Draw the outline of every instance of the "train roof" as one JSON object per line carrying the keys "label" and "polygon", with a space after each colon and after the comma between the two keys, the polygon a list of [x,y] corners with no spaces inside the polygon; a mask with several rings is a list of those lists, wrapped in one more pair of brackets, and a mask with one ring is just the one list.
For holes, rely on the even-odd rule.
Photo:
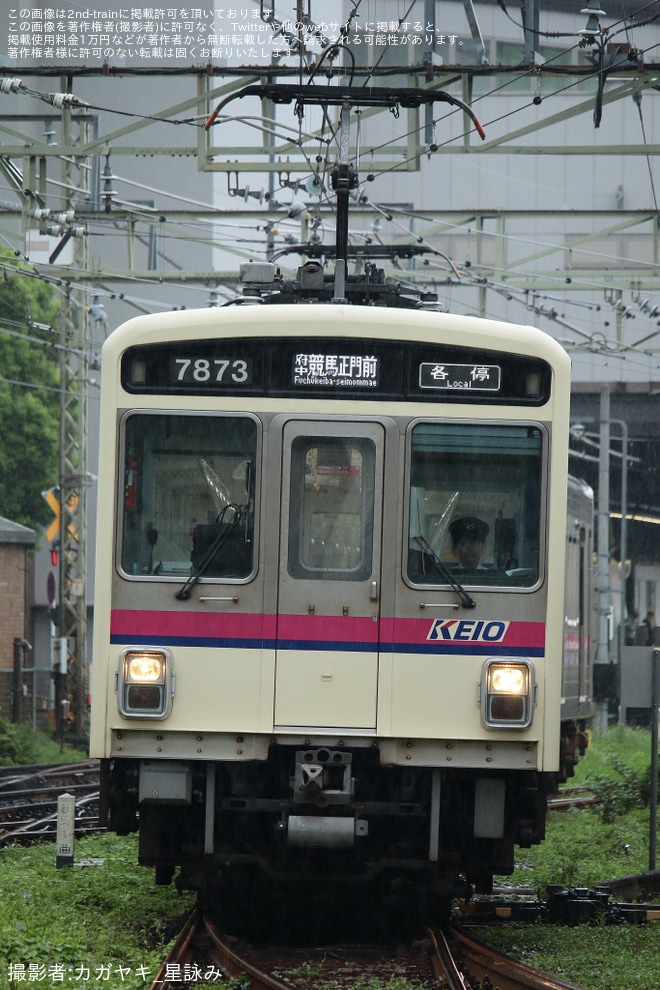
{"label": "train roof", "polygon": [[327,337],[358,337],[375,341],[393,340],[444,344],[537,357],[546,361],[563,374],[569,374],[570,358],[558,342],[546,332],[532,326],[436,311],[350,304],[345,302],[335,305],[307,301],[303,303],[281,302],[274,306],[259,303],[142,315],[129,320],[110,334],[104,345],[104,354],[120,351],[132,345],[141,346],[159,342],[212,339],[218,335],[235,338],[269,336],[316,338]]}

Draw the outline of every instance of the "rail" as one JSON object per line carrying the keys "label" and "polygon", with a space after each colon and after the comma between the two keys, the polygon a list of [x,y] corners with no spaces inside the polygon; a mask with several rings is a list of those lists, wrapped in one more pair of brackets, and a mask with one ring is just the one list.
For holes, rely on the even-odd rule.
{"label": "rail", "polygon": [[421,987],[461,990],[490,986],[495,990],[583,990],[575,984],[543,974],[492,949],[455,926],[444,930],[428,927],[422,935],[395,953],[385,946],[366,948],[362,945],[328,945],[319,950],[298,946],[238,950],[239,940],[220,931],[211,918],[195,909],[188,918],[178,938],[162,964],[151,986],[151,990],[179,990],[183,981],[197,979],[239,978],[249,990],[316,990],[319,984],[330,985],[337,990],[347,990],[357,984],[373,982],[375,974],[385,982],[394,975],[403,973]]}
{"label": "rail", "polygon": [[73,794],[75,799],[77,835],[99,830],[98,812],[99,790],[99,761],[86,761],[81,763],[19,768],[0,768],[0,846],[13,842],[23,843],[34,841],[54,835],[57,827],[57,804],[59,796],[65,793]]}

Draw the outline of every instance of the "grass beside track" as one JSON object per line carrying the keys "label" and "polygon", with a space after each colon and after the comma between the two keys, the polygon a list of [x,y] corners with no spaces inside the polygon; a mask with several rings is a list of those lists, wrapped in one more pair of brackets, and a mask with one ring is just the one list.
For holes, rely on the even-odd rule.
{"label": "grass beside track", "polygon": [[28,847],[13,847],[0,851],[0,987],[4,990],[22,985],[45,988],[63,985],[69,990],[98,988],[134,990],[148,986],[155,976],[172,933],[170,929],[175,920],[192,906],[193,896],[180,897],[174,888],[154,887],[153,872],[137,866],[137,842],[134,836],[124,839],[108,834],[79,840],[75,847],[76,866],[55,870],[55,843],[47,842]]}
{"label": "grass beside track", "polygon": [[[173,887],[154,887],[153,871],[137,867],[137,839],[103,835],[78,841],[75,851],[76,867],[55,870],[55,843],[48,842],[30,847],[11,847],[0,852],[0,990],[13,990],[22,985],[43,988],[62,985],[69,990],[141,990],[153,980],[179,918],[193,905],[193,895],[179,896]],[[506,880],[533,885],[542,898],[547,884],[591,886],[616,877],[648,869],[649,805],[650,733],[617,728],[593,744],[579,768],[574,783],[593,785],[604,801],[599,807],[551,813],[546,841],[538,848],[518,851],[516,874]],[[525,962],[590,990],[657,990],[660,949],[660,921],[636,927],[600,925],[571,928],[542,924],[482,929],[479,936]],[[367,990],[413,990],[400,982],[370,986]],[[215,980],[209,987],[220,990],[238,985]]]}
{"label": "grass beside track", "polygon": [[[505,880],[533,886],[542,900],[548,884],[592,887],[609,880],[649,870],[649,810],[651,733],[618,726],[603,737],[595,739],[579,765],[571,784],[592,786],[601,803],[588,809],[550,812],[545,843],[528,850],[517,850],[515,874]],[[530,966],[563,978],[589,990],[657,990],[659,985],[660,921],[637,926],[607,924],[572,927],[541,924],[482,929],[475,934]]]}

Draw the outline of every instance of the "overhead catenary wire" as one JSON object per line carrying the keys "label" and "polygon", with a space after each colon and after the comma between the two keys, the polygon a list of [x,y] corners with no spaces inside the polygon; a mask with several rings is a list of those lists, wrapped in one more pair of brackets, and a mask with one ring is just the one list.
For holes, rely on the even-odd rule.
{"label": "overhead catenary wire", "polygon": [[[371,76],[374,76],[378,67],[379,66],[373,66],[371,72]],[[585,281],[585,285],[591,287],[591,283],[589,283]],[[261,225],[257,225],[254,231],[258,230]],[[625,18],[623,21],[624,24],[628,24]],[[507,275],[511,275],[511,271],[507,271]],[[163,190],[163,195],[167,195],[168,194],[164,191]],[[510,235],[503,235],[506,237],[512,236]],[[556,249],[561,250],[561,246]],[[650,5],[647,4],[646,7],[648,8]],[[521,79],[521,76],[516,77]],[[656,18],[654,18],[649,19],[652,20]],[[603,256],[606,257],[611,257],[609,256]],[[411,6],[409,9],[411,9],[412,5]],[[356,7],[354,7],[355,11]],[[641,8],[642,10],[645,8]],[[159,118],[157,119],[161,119],[163,118]],[[592,253],[593,255],[593,252],[589,252]],[[622,29],[623,30],[626,28]]]}
{"label": "overhead catenary wire", "polygon": [[[560,251],[565,249],[565,245],[541,240],[537,238],[522,237],[514,234],[503,234],[499,232],[484,231],[482,236],[499,238],[501,237],[508,241],[528,244],[533,247],[546,247]],[[596,253],[591,249],[585,249],[585,254],[593,257],[595,254],[608,262],[613,263],[618,260],[616,255],[605,255],[601,253]],[[195,223],[217,225],[221,226],[227,221],[216,220],[215,216],[210,218],[199,218]],[[435,222],[433,218],[425,217],[422,211],[409,211],[408,215],[420,220],[425,220],[430,223]],[[465,225],[455,225],[446,220],[443,224],[444,227],[451,227],[456,230],[466,230],[470,232],[470,228]],[[586,288],[598,288],[599,284],[587,279],[579,281]],[[263,226],[257,213],[256,222],[253,226],[255,233]],[[386,211],[387,219],[394,212],[402,212],[388,206]],[[526,271],[525,274],[529,277],[542,277],[533,272]],[[573,246],[572,251],[576,256],[580,254],[581,249]],[[141,184],[135,183],[135,185],[157,192],[151,187]],[[639,264],[648,264],[649,268],[653,267],[651,263],[640,259]],[[516,271],[521,275],[525,270],[518,267]],[[278,221],[279,225],[283,226],[287,221]],[[630,255],[620,259],[630,261]],[[562,276],[557,276],[557,282],[561,281]],[[245,229],[245,221],[241,226]],[[572,280],[575,284],[576,280],[574,276]],[[177,224],[176,220],[169,223]],[[369,203],[369,208],[374,205]],[[510,273],[515,272],[511,268]]]}

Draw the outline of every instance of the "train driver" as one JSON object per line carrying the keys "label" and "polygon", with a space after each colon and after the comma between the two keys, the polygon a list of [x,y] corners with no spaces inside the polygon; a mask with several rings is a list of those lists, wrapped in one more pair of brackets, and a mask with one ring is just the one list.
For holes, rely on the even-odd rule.
{"label": "train driver", "polygon": [[453,521],[449,527],[453,547],[459,562],[458,569],[465,570],[487,570],[487,566],[480,562],[485,549],[486,540],[489,532],[489,527],[487,523],[476,517],[463,517]]}

